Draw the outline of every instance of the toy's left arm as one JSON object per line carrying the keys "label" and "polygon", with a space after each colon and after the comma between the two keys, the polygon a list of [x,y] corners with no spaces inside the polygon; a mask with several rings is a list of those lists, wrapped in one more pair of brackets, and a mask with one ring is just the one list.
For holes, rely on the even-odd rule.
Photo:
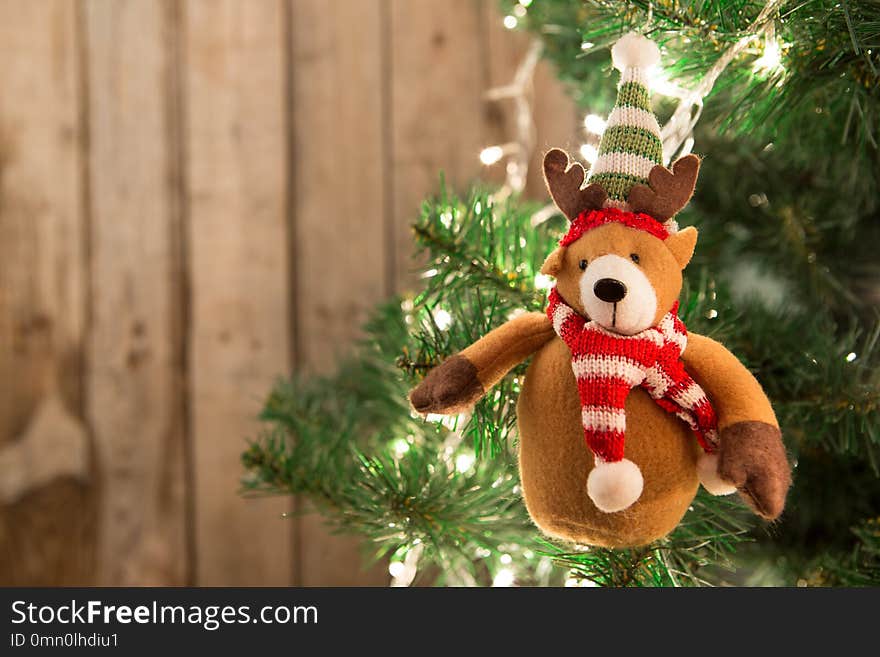
{"label": "toy's left arm", "polygon": [[682,356],[687,371],[704,390],[712,403],[718,418],[719,427],[718,474],[725,480],[735,485],[742,496],[758,514],[767,519],[774,519],[780,515],[784,507],[786,494],[791,483],[791,473],[777,420],[770,403],[759,383],[734,355],[719,343],[709,338],[689,333],[687,346]]}

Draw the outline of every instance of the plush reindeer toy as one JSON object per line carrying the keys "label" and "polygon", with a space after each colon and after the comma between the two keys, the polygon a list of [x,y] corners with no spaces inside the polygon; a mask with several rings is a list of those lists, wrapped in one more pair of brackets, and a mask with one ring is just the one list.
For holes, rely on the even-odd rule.
{"label": "plush reindeer toy", "polygon": [[554,202],[570,222],[569,229],[541,269],[556,280],[545,313],[527,313],[509,321],[431,371],[410,396],[416,411],[453,415],[469,408],[519,362],[533,355],[518,401],[519,461],[524,498],[532,519],[546,534],[586,544],[613,547],[641,546],[666,535],[679,523],[701,484],[714,495],[738,492],[759,516],[774,520],[782,511],[791,476],[776,417],[759,383],[729,351],[712,339],[689,333],[676,314],[683,273],[696,245],[697,231],[692,227],[679,230],[673,216],[691,199],[700,163],[695,155],[683,156],[669,170],[663,166],[658,124],[650,108],[646,75],[660,57],[655,43],[633,34],[623,37],[612,49],[613,62],[622,74],[617,103],[610,116],[586,187],[584,169],[557,148],[544,158],[544,176]]}

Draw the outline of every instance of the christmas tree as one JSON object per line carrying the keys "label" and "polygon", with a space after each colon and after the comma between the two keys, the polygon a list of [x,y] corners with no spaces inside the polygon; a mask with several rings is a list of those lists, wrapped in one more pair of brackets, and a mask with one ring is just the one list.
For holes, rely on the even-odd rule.
{"label": "christmas tree", "polygon": [[522,90],[539,54],[551,60],[585,115],[580,155],[589,169],[616,95],[608,49],[625,32],[636,30],[661,45],[664,65],[652,87],[666,161],[693,150],[705,157],[697,194],[677,221],[698,227],[701,237],[680,298],[680,316],[690,330],[722,340],[759,379],[773,403],[795,473],[783,518],[771,524],[757,520],[736,497],[698,496],[674,533],[644,548],[613,550],[568,544],[544,538],[525,513],[517,473],[516,400],[526,365],[519,366],[470,410],[457,416],[421,416],[411,410],[407,394],[431,369],[521,311],[543,311],[551,281],[538,271],[565,230],[566,222],[553,207],[521,199],[530,145],[528,103],[517,102],[520,133],[510,145],[488,147],[479,155],[486,165],[507,164],[507,181],[500,189],[478,184],[469,191],[447,189],[441,178],[437,195],[426,201],[413,227],[423,288],[416,296],[390,300],[375,311],[361,344],[332,377],[284,380],[271,391],[263,412],[265,430],[243,454],[245,492],[305,496],[335,529],[364,537],[365,559],[387,557],[395,584],[644,586],[718,584],[785,585],[878,585],[880,581],[880,329],[876,310],[880,290],[875,252],[880,236],[877,198],[880,162],[880,5],[873,1],[676,1],[504,0],[505,27],[532,31],[536,39],[511,88]]}

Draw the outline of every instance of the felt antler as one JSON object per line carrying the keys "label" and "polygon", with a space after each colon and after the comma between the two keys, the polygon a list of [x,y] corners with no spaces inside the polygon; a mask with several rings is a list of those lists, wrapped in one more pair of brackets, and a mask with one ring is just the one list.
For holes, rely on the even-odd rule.
{"label": "felt antler", "polygon": [[672,166],[672,171],[661,165],[654,166],[649,174],[648,185],[640,184],[633,186],[626,200],[633,212],[643,212],[663,223],[671,218],[688,203],[693,193],[700,166],[700,158],[692,153],[678,159]]}
{"label": "felt antler", "polygon": [[568,154],[561,150],[553,148],[545,156],[543,165],[546,184],[556,205],[570,221],[574,221],[581,212],[601,208],[607,197],[605,190],[599,184],[591,184],[581,190],[585,175],[585,171],[579,163],[570,161]]}

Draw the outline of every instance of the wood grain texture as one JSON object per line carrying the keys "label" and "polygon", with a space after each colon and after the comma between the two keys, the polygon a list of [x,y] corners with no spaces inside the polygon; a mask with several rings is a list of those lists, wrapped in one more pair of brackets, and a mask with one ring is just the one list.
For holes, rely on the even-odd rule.
{"label": "wood grain texture", "polygon": [[[381,0],[292,0],[289,5],[291,54],[293,71],[291,95],[294,148],[293,170],[295,183],[293,207],[296,237],[292,256],[295,260],[297,368],[303,371],[327,373],[350,347],[368,314],[386,294],[386,260],[392,249],[387,243],[383,126],[385,98],[383,94]],[[385,563],[368,570],[364,568],[362,541],[355,537],[329,534],[318,514],[296,518],[295,558],[296,564],[295,585],[387,585],[389,578]]]}
{"label": "wood grain texture", "polygon": [[[77,18],[74,4],[61,0],[29,3],[0,2],[0,249],[0,452],[0,460],[16,472],[0,472],[0,479],[19,478],[19,484],[9,497],[19,500],[0,507],[0,584],[80,584],[90,582],[94,569],[95,498],[92,487],[82,480],[82,465],[88,460],[88,435],[82,420],[82,345],[85,321],[85,280],[80,145]],[[42,445],[43,455],[33,451]]]}
{"label": "wood grain texture", "polygon": [[[0,0],[0,584],[60,584],[347,585],[388,583],[385,564],[364,570],[359,540],[328,535],[318,516],[284,520],[291,500],[240,498],[241,452],[260,426],[255,418],[274,381],[292,370],[326,373],[349,347],[369,309],[389,294],[417,289],[411,229],[423,200],[438,191],[441,170],[452,188],[463,193],[476,178],[501,181],[504,167],[484,168],[478,158],[480,148],[512,138],[512,105],[485,100],[488,87],[509,82],[528,45],[528,37],[502,28],[496,0],[312,0]],[[535,80],[536,149],[525,194],[546,199],[538,163],[550,145],[578,149],[579,118],[547,65],[539,65]]]}
{"label": "wood grain texture", "polygon": [[201,0],[185,4],[186,117],[191,301],[190,384],[195,480],[197,572],[196,582],[201,585],[287,585],[291,579],[291,523],[280,516],[291,507],[288,499],[241,499],[237,489],[242,470],[239,459],[247,438],[259,430],[255,418],[275,378],[290,370],[289,287],[287,248],[287,167],[283,17],[281,1]]}
{"label": "wood grain texture", "polygon": [[174,234],[179,217],[174,138],[178,117],[169,113],[169,96],[177,91],[173,83],[173,15],[167,2],[91,0],[85,4],[88,60],[89,179],[91,206],[91,319],[88,359],[88,413],[96,444],[102,497],[99,542],[100,585],[181,585],[187,583],[184,461],[185,457],[179,324],[180,317],[178,263]]}
{"label": "wood grain texture", "polygon": [[485,3],[478,0],[450,0],[441,6],[429,0],[390,0],[390,111],[391,122],[390,165],[394,246],[394,278],[399,291],[417,287],[411,226],[417,219],[423,200],[438,191],[441,171],[452,188],[461,192],[482,172],[478,153],[488,142],[487,122],[491,120],[484,97],[489,82],[485,25]]}

